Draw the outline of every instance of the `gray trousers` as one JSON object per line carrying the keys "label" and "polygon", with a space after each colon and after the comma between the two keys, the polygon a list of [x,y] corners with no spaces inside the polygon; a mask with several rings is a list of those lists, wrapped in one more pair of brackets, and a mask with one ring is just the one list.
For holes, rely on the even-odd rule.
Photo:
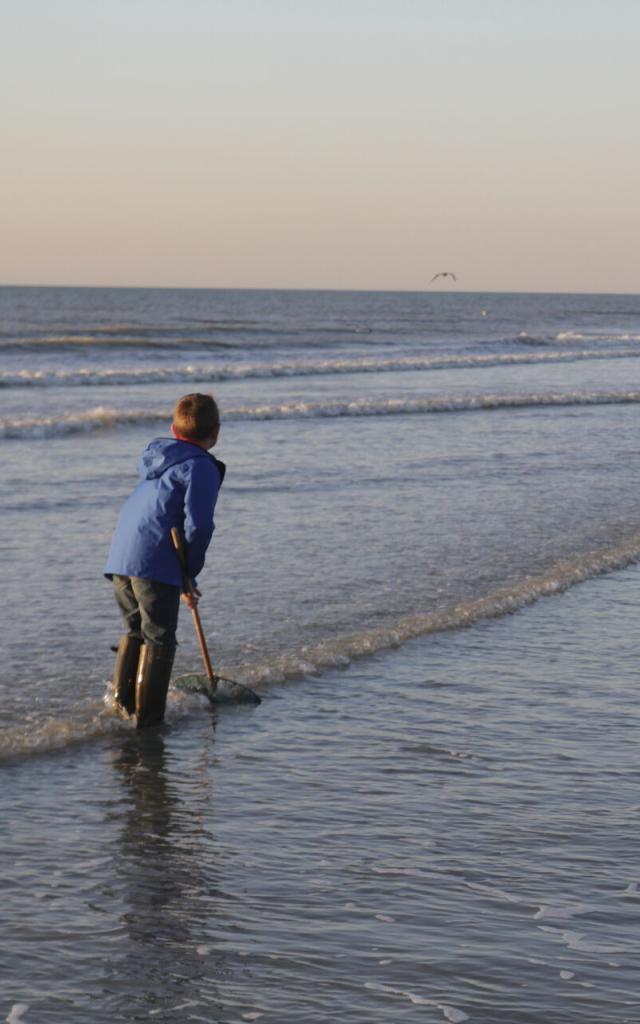
{"label": "gray trousers", "polygon": [[113,580],[116,600],[122,615],[127,636],[140,638],[146,645],[175,649],[177,641],[176,636],[180,599],[180,587],[143,578],[114,575]]}

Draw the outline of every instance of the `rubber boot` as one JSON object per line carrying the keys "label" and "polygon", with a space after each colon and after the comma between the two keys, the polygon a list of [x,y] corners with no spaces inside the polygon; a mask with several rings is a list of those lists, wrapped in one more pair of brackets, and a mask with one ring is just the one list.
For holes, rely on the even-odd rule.
{"label": "rubber boot", "polygon": [[138,730],[163,723],[167,695],[175,653],[173,648],[143,644],[141,651],[137,676],[135,700],[135,710]]}
{"label": "rubber boot", "polygon": [[142,642],[140,637],[124,636],[120,639],[115,664],[113,678],[113,698],[117,711],[129,716],[135,713],[135,696],[137,672]]}

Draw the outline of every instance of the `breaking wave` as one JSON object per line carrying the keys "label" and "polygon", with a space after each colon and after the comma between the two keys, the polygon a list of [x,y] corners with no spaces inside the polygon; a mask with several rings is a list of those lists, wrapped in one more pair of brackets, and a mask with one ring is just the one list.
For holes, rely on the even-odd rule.
{"label": "breaking wave", "polygon": [[[557,561],[540,572],[493,590],[481,597],[452,604],[440,610],[417,612],[382,626],[344,635],[336,634],[321,641],[283,652],[263,662],[221,666],[221,673],[263,691],[272,685],[346,667],[353,660],[373,655],[383,650],[396,648],[417,637],[470,627],[479,622],[497,618],[519,611],[542,598],[560,594],[575,585],[600,575],[620,570],[640,560],[640,532],[636,532],[617,545],[587,551],[573,557]],[[133,726],[114,715],[110,692],[102,700],[89,702],[68,719],[52,718],[5,730],[0,738],[0,760],[47,752],[111,735],[119,735]],[[166,716],[169,722],[179,720],[206,703],[204,698],[171,690]]]}
{"label": "breaking wave", "polygon": [[[317,402],[300,401],[269,405],[228,407],[223,413],[226,422],[238,421],[390,416],[395,415],[421,415],[554,407],[640,404],[640,390],[602,392],[580,391],[509,394],[488,394],[442,397],[373,399],[366,398]],[[100,406],[81,412],[70,412],[54,417],[36,417],[20,419],[0,418],[0,438],[7,440],[55,438],[107,428],[165,421],[170,417],[170,409],[113,409]]]}
{"label": "breaking wave", "polygon": [[570,330],[556,334],[554,340],[558,342],[575,342],[573,341],[631,343],[640,341],[640,334],[626,333],[613,333],[581,332]]}
{"label": "breaking wave", "polygon": [[611,351],[593,350],[448,356],[428,356],[385,358],[368,357],[314,360],[296,360],[269,362],[249,362],[132,368],[81,368],[66,370],[40,370],[0,371],[0,387],[59,387],[132,385],[199,381],[218,382],[246,379],[263,379],[302,376],[323,376],[337,374],[377,373],[476,368],[630,358],[640,358],[640,350],[625,349]]}
{"label": "breaking wave", "polygon": [[583,344],[601,345],[597,352],[604,353],[607,345],[626,344],[632,348],[640,339],[640,334],[628,332],[598,332],[594,331],[570,329],[547,335],[533,335],[524,329],[511,338],[504,339],[505,343],[516,344],[529,347],[554,348],[565,346],[567,351],[572,351],[577,354],[584,351]]}

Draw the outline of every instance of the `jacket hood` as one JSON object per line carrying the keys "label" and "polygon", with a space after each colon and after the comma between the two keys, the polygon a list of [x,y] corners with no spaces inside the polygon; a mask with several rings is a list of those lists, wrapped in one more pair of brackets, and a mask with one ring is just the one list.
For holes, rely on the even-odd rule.
{"label": "jacket hood", "polygon": [[168,468],[193,458],[205,458],[217,461],[203,449],[192,443],[171,438],[156,438],[150,442],[140,457],[138,468],[142,479],[154,479],[160,477]]}

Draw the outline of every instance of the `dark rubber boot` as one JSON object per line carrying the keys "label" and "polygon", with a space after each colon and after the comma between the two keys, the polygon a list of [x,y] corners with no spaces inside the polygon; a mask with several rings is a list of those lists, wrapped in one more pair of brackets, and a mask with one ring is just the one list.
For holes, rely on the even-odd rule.
{"label": "dark rubber boot", "polygon": [[175,653],[173,648],[143,644],[141,651],[136,684],[135,709],[138,730],[163,723],[167,695]]}
{"label": "dark rubber boot", "polygon": [[142,641],[139,637],[123,636],[119,643],[113,677],[113,698],[117,711],[132,715],[135,711],[135,698],[137,671]]}

